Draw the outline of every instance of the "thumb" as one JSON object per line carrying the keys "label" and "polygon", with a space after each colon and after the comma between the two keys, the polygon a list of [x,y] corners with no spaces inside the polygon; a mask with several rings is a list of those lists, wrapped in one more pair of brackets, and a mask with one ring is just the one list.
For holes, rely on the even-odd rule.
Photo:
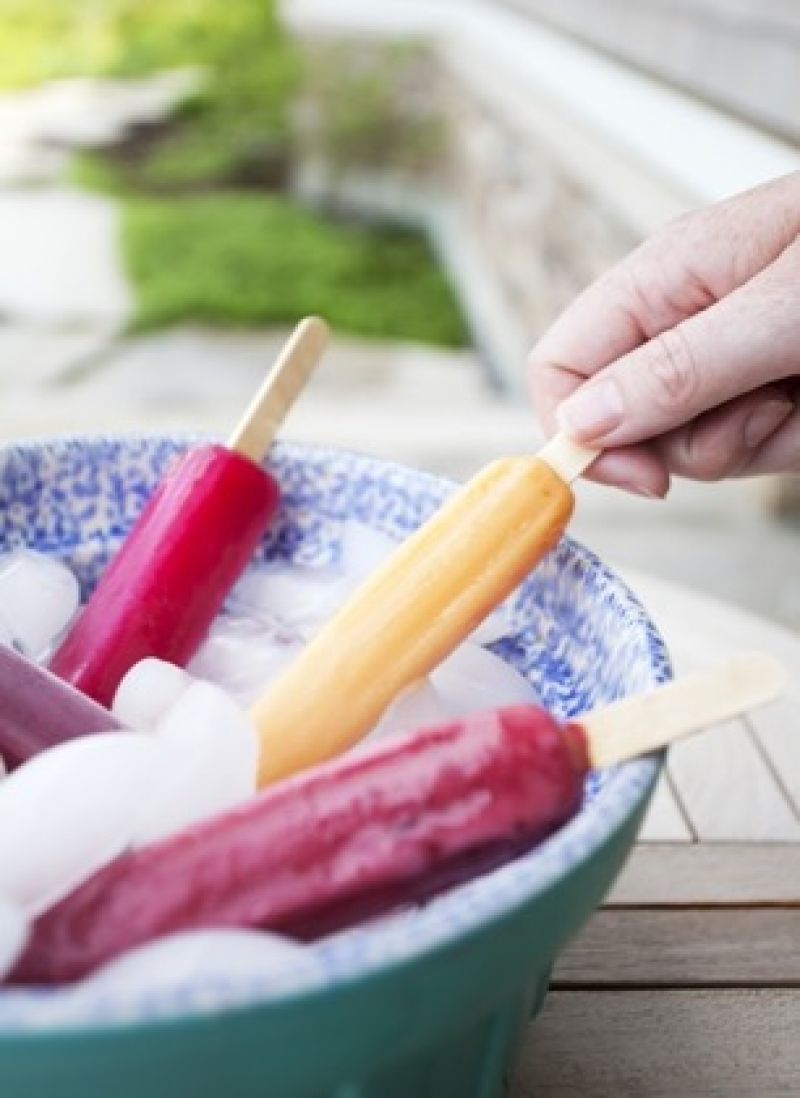
{"label": "thumb", "polygon": [[800,374],[800,242],[795,243],[758,276],[711,307],[668,330],[606,367],[572,393],[558,408],[558,424],[574,439],[603,448],[622,446],[652,438],[689,422],[701,413],[770,382]]}

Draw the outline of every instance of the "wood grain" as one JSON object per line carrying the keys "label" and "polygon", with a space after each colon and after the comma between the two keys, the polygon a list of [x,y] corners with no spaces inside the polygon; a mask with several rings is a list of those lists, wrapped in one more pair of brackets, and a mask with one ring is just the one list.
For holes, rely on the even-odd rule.
{"label": "wood grain", "polygon": [[600,451],[577,443],[560,431],[546,442],[544,446],[537,452],[536,456],[547,464],[562,479],[569,485],[578,478],[599,456]]}
{"label": "wood grain", "polygon": [[[796,829],[800,784],[800,644],[788,631],[712,599],[647,577],[629,577],[664,633],[679,671],[712,663],[742,649],[760,648],[775,654],[793,670],[795,685],[784,702],[672,749],[669,756],[675,792],[661,779],[638,843],[605,905],[560,958],[543,1015],[530,1029],[510,1092],[511,1098],[540,1096],[682,1098],[771,1098],[800,1094],[800,847]],[[686,812],[701,841],[687,842]],[[734,836],[742,842],[719,841]]]}
{"label": "wood grain", "polygon": [[751,904],[800,904],[800,845],[766,844],[731,845],[723,844],[642,844],[635,849],[605,902],[609,905],[648,905],[653,906]]}
{"label": "wood grain", "polygon": [[731,721],[674,745],[670,750],[667,764],[676,792],[694,832],[702,842],[757,843],[761,842],[800,843],[800,821],[749,734],[749,727],[742,720]]}
{"label": "wood grain", "polygon": [[779,697],[786,687],[786,670],[780,662],[766,653],[743,653],[727,659],[713,667],[691,671],[651,691],[635,695],[591,711],[579,718],[586,734],[592,766],[599,769],[666,746],[681,738],[744,714]]}
{"label": "wood grain", "polygon": [[766,709],[748,714],[747,722],[774,770],[782,786],[792,801],[796,811],[800,811],[800,691],[800,674],[798,674],[792,690],[788,696]]}
{"label": "wood grain", "polygon": [[644,987],[761,986],[800,986],[800,908],[721,908],[713,910],[695,909],[615,909],[598,911],[560,959],[552,979],[555,988],[640,986]]}
{"label": "wood grain", "polygon": [[649,576],[634,570],[622,567],[617,569],[637,594],[654,618],[679,668],[704,666],[741,651],[757,649],[770,652],[784,663],[796,675],[800,674],[800,639],[786,628],[749,612],[688,588]]}
{"label": "wood grain", "polygon": [[228,440],[228,448],[257,463],[262,461],[288,411],[303,389],[319,362],[329,340],[329,329],[324,321],[316,317],[306,317],[297,325],[264,382],[253,398]]}
{"label": "wood grain", "polygon": [[687,824],[666,773],[659,778],[638,838],[639,843],[657,842],[666,843],[691,843],[693,836]]}
{"label": "wood grain", "polygon": [[550,993],[542,1015],[532,1025],[510,1088],[510,1098],[618,1098],[635,1095],[650,1098],[781,1098],[800,1094],[800,1058],[796,1039],[800,1029],[800,990],[750,989],[718,990],[661,990],[621,991],[562,991]]}

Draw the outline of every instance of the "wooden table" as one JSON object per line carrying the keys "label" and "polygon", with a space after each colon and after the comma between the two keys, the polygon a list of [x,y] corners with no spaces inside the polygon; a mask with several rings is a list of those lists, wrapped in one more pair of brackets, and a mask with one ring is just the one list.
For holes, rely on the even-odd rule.
{"label": "wooden table", "polygon": [[544,1095],[800,1096],[800,639],[778,626],[689,590],[629,572],[626,576],[662,629],[678,671],[719,660],[736,651],[759,649],[778,655],[790,667],[792,684],[785,700],[674,747],[635,850],[609,898],[559,962],[544,1013],[530,1031],[512,1087],[513,1098]]}

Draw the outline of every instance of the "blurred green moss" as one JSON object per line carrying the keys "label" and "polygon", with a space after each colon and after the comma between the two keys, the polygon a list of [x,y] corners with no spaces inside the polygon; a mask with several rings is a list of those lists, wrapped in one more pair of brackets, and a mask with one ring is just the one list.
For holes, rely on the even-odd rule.
{"label": "blurred green moss", "polygon": [[370,336],[393,337],[456,346],[466,341],[464,323],[446,281],[420,234],[330,222],[278,196],[223,194],[176,199],[131,198],[126,202],[123,233],[130,272],[137,289],[138,312],[133,326],[143,329],[189,319],[232,325],[291,323],[308,312],[324,315],[335,328]]}

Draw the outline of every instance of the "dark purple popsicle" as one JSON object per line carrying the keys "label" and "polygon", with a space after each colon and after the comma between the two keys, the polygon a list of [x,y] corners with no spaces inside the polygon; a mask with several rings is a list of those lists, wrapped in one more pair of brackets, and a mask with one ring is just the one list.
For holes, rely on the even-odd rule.
{"label": "dark purple popsicle", "polygon": [[10,769],[42,751],[66,740],[87,734],[110,731],[122,726],[109,711],[42,667],[30,661],[9,646],[0,643],[0,754]]}

